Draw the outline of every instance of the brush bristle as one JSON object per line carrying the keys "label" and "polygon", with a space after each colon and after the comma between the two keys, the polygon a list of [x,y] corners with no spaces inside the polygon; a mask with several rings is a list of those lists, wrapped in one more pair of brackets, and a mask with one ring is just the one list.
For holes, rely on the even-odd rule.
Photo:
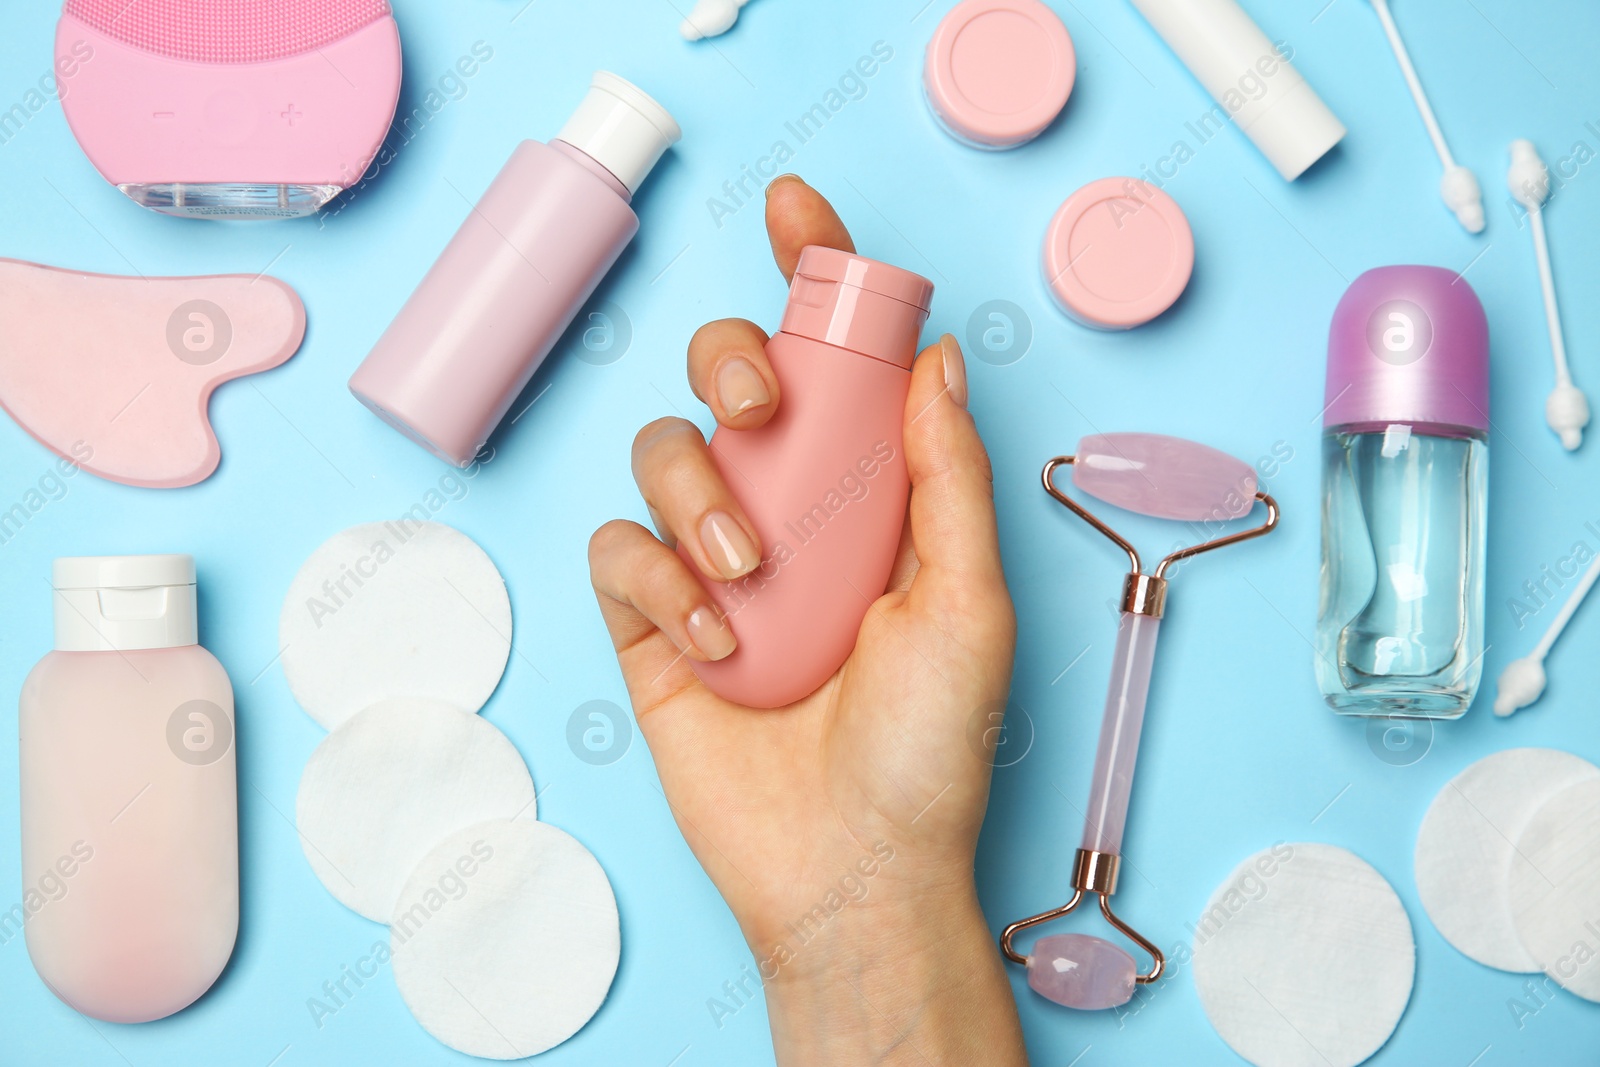
{"label": "brush bristle", "polygon": [[338,40],[391,13],[388,0],[66,0],[64,12],[113,38],[139,49],[180,60],[216,64],[238,64],[270,61],[304,53]]}

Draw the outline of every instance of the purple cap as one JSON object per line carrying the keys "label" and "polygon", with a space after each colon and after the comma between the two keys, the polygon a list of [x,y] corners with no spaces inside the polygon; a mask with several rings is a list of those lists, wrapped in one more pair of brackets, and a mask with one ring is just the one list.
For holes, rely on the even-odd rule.
{"label": "purple cap", "polygon": [[1484,308],[1470,285],[1456,271],[1432,266],[1393,266],[1371,269],[1357,278],[1341,299],[1332,318],[1327,365],[1325,427],[1397,423],[1451,427],[1487,433],[1489,428],[1489,360],[1488,327]]}

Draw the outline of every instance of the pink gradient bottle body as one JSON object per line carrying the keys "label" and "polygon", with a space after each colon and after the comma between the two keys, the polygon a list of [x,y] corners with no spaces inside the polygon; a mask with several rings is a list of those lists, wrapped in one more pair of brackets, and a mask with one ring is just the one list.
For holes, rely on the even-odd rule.
{"label": "pink gradient bottle body", "polygon": [[553,142],[523,141],[352,378],[349,389],[363,404],[411,439],[456,466],[468,466],[640,227],[631,205],[632,194],[680,132],[671,117],[644,93],[621,79],[601,71],[580,108]]}
{"label": "pink gradient bottle body", "polygon": [[710,443],[713,459],[759,534],[764,558],[756,570],[732,583],[700,578],[739,640],[735,653],[720,662],[693,664],[701,680],[719,695],[748,706],[771,708],[790,704],[817,689],[849,656],[869,605],[885,591],[904,523],[909,484],[903,449],[903,425],[911,362],[933,288],[930,282],[896,268],[830,249],[808,248],[802,256],[782,329],[770,339],[766,351],[782,390],[778,411],[769,423],[753,431],[717,430]]}
{"label": "pink gradient bottle body", "polygon": [[238,921],[238,888],[235,763],[231,750],[213,763],[196,766],[181,761],[167,747],[167,726],[173,711],[191,700],[205,700],[232,716],[232,691],[222,665],[198,645],[186,648],[116,652],[50,652],[24,683],[20,712],[24,894],[46,883],[65,895],[46,901],[24,924],[29,952],[41,977],[62,1000],[87,1015],[113,1022],[140,1022],[171,1015],[198,998],[218,977],[232,952]]}
{"label": "pink gradient bottle body", "polygon": [[[63,590],[58,588],[57,650],[46,654],[24,681],[19,708],[23,928],[29,953],[39,976],[62,1001],[88,1016],[119,1023],[151,1021],[179,1011],[203,994],[222,972],[233,950],[239,919],[236,774],[232,688],[222,664],[196,643],[140,648],[115,636],[96,651],[61,636],[85,628],[61,621]],[[181,616],[183,588],[108,589],[80,590],[108,602],[125,593],[155,596],[158,610]],[[118,634],[117,619],[94,618],[99,634]],[[127,616],[137,628],[152,616],[141,606]],[[122,557],[126,560],[170,560],[188,557]]]}

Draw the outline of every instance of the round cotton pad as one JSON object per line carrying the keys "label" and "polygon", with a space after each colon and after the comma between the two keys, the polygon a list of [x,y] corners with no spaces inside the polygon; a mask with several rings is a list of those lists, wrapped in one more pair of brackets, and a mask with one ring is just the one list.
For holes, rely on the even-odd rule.
{"label": "round cotton pad", "polygon": [[944,128],[959,140],[977,148],[1004,149],[1022,144],[1041,134],[1064,108],[1075,80],[1075,50],[1067,30],[1053,10],[1038,0],[965,0],[950,11],[935,30],[925,57],[924,88],[928,104]]}
{"label": "round cotton pad", "polygon": [[1321,844],[1279,844],[1248,859],[1218,888],[1195,929],[1194,982],[1205,1012],[1218,1033],[1239,1055],[1259,1067],[1352,1067],[1373,1055],[1389,1038],[1409,1001],[1415,970],[1415,948],[1410,923],[1395,891],[1375,869],[1347,850]]}
{"label": "round cotton pad", "polygon": [[540,1053],[570,1038],[597,1012],[609,991],[620,957],[619,917],[610,882],[594,857],[572,837],[546,824],[519,821],[485,823],[459,832],[433,849],[411,875],[391,920],[393,966],[398,988],[409,1010],[429,1033],[453,1049],[485,1059],[516,1059]]}
{"label": "round cotton pad", "polygon": [[1585,999],[1600,1002],[1600,778],[1569,787],[1548,801],[1532,817],[1518,839],[1507,885],[1515,928],[1524,946],[1545,972],[1564,987]]}
{"label": "round cotton pad", "polygon": [[321,724],[330,729],[357,712],[389,698],[406,697],[440,701],[470,712],[478,710],[494,691],[505,669],[511,645],[512,611],[503,580],[489,557],[468,537],[442,524],[402,519],[353,527],[333,536],[313,553],[291,583],[280,617],[281,660],[289,686],[299,704]]}
{"label": "round cotton pad", "polygon": [[1538,972],[1539,964],[1522,945],[1513,922],[1507,884],[1518,838],[1544,802],[1581,781],[1600,778],[1600,769],[1571,754],[1550,749],[1524,748],[1501,751],[1471,765],[1449,782],[1434,799],[1422,823],[1415,851],[1416,886],[1423,905],[1440,934],[1463,954],[1488,966],[1514,972]]}
{"label": "round cotton pad", "polygon": [[1195,250],[1192,232],[1184,213],[1169,195],[1146,182],[1131,178],[1110,177],[1091,182],[1071,195],[1060,207],[1048,227],[1043,246],[1042,269],[1046,284],[1059,306],[1083,325],[1109,330],[1126,329],[1148,322],[1167,310],[1180,297],[1192,274]]}
{"label": "round cotton pad", "polygon": [[481,717],[434,701],[399,700],[380,703],[353,716],[331,731],[308,760],[297,795],[296,822],[311,869],[335,898],[367,918],[387,923],[410,873],[436,843],[460,829],[493,819],[537,818],[534,787],[523,757],[501,732]]}

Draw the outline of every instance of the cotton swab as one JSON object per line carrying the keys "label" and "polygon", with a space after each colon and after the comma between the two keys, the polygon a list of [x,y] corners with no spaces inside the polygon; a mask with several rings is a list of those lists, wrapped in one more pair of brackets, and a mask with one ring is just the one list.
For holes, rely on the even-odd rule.
{"label": "cotton swab", "polygon": [[1511,662],[1499,677],[1494,708],[1496,715],[1504,717],[1537,701],[1546,687],[1547,679],[1544,661],[1564,629],[1600,576],[1600,555],[1591,562],[1580,582],[1532,653],[1527,657]]}
{"label": "cotton swab", "polygon": [[740,10],[750,0],[698,0],[696,5],[680,27],[680,32],[685,39],[691,41],[717,36],[726,32],[734,26]]}
{"label": "cotton swab", "polygon": [[1370,0],[1381,22],[1431,140],[1444,168],[1440,191],[1444,201],[1467,231],[1476,234],[1485,230],[1486,221],[1480,185],[1471,170],[1455,162],[1403,42],[1386,0]]}
{"label": "cotton swab", "polygon": [[1550,184],[1548,169],[1529,140],[1516,140],[1510,146],[1512,163],[1507,177],[1510,191],[1526,210],[1532,230],[1554,360],[1556,384],[1546,403],[1546,420],[1569,451],[1576,450],[1582,442],[1582,432],[1591,419],[1587,397],[1573,382],[1568,365],[1553,279],[1553,273],[1541,208],[1549,196]]}

